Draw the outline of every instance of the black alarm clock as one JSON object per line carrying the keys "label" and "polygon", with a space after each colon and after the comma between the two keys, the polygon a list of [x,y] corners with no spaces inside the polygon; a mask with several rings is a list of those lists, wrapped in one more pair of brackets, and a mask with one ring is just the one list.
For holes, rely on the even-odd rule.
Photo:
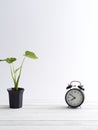
{"label": "black alarm clock", "polygon": [[[71,81],[71,82],[66,88],[67,90],[68,88],[68,90],[65,95],[65,100],[69,107],[74,108],[76,108],[82,105],[84,101],[85,97],[84,94],[83,90],[84,91],[83,85],[81,85],[81,82],[77,81]],[[74,83],[78,83],[80,85],[72,84]]]}

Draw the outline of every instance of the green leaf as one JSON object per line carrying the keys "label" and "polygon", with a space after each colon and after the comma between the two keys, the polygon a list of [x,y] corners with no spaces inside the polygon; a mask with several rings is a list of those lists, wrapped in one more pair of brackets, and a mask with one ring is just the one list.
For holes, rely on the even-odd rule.
{"label": "green leaf", "polygon": [[35,53],[30,51],[26,51],[24,55],[25,56],[29,58],[35,59],[39,59],[38,58]]}
{"label": "green leaf", "polygon": [[6,58],[5,61],[10,64],[16,61],[16,58],[11,58],[13,57],[9,58]]}
{"label": "green leaf", "polygon": [[16,62],[16,58],[10,57],[12,58],[0,59],[0,61],[5,61],[10,64],[14,62],[15,60]]}

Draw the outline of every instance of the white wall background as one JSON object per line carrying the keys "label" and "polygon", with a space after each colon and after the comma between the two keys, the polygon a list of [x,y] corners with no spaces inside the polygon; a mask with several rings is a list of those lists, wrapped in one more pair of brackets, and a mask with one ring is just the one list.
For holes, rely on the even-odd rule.
{"label": "white wall background", "polygon": [[[25,50],[29,50],[33,51],[38,55],[39,59],[35,61],[28,59],[25,62],[20,83],[20,87],[25,87],[25,92],[24,99],[32,99],[32,101],[64,101],[64,96],[66,91],[66,87],[68,83],[72,80],[80,80],[84,86],[86,90],[86,100],[94,100],[92,101],[98,100],[98,1],[96,0],[0,0],[0,58],[4,58],[13,56],[18,58],[18,61],[16,62],[16,66],[20,64],[23,57],[22,56]],[[13,87],[13,83],[10,75],[9,66],[5,63],[0,63],[0,99],[7,100],[8,98],[6,88]]]}

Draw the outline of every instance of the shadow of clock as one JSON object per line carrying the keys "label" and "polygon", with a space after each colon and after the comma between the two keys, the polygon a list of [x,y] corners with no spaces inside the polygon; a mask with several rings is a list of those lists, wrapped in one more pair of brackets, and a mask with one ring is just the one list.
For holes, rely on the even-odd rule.
{"label": "shadow of clock", "polygon": [[58,105],[51,105],[53,106],[48,106],[43,109],[48,110],[56,110],[54,111],[59,110],[60,111],[65,110],[63,111],[70,110],[78,110],[82,108],[80,107],[74,108],[68,107],[70,106]]}
{"label": "shadow of clock", "polygon": [[81,106],[79,107],[74,108],[74,107],[67,106],[66,109],[70,109],[74,110],[81,109]]}

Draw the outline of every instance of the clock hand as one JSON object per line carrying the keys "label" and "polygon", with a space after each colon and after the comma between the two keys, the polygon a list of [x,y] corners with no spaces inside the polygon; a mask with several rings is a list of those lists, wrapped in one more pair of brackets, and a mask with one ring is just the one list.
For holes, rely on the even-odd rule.
{"label": "clock hand", "polygon": [[74,98],[75,98],[72,94],[68,94],[70,95]]}
{"label": "clock hand", "polygon": [[71,100],[71,101],[75,99],[77,97],[73,97]]}
{"label": "clock hand", "polygon": [[76,97],[75,98],[72,94],[68,94],[70,95],[74,98],[71,99],[71,101],[75,99]]}

